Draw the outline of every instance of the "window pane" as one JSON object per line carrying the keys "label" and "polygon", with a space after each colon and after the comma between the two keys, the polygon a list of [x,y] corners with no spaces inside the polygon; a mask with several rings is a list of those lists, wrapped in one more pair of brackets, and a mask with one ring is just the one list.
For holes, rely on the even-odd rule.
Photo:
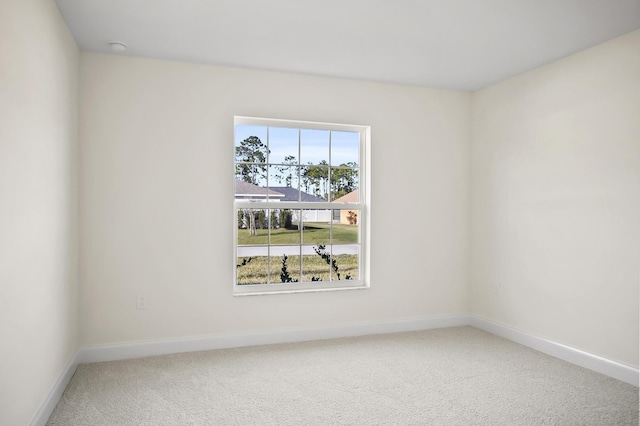
{"label": "window pane", "polygon": [[303,280],[306,282],[325,281],[330,281],[330,267],[328,263],[314,252],[312,247],[305,247],[304,254],[302,261]]}
{"label": "window pane", "polygon": [[266,166],[268,151],[266,143],[267,141],[267,128],[260,126],[251,126],[242,125],[236,126],[235,137],[235,170],[236,178],[251,184],[262,186],[266,186],[266,175],[267,170]]}
{"label": "window pane", "polygon": [[272,164],[298,164],[299,146],[299,130],[297,129],[273,127],[269,127],[269,147],[270,153],[268,162]]}
{"label": "window pane", "polygon": [[329,168],[326,166],[319,166],[309,165],[307,166],[303,166],[301,172],[301,187],[304,192],[312,196],[308,201],[311,202],[317,201],[322,202],[328,201],[329,181]]}
{"label": "window pane", "polygon": [[327,209],[306,209],[302,211],[304,228],[302,230],[302,242],[306,245],[329,244],[331,240],[330,238],[331,232],[331,219],[332,211]]}
{"label": "window pane", "polygon": [[335,221],[333,227],[333,243],[358,243],[358,223],[360,216],[360,211],[357,209],[349,208],[339,209],[334,210],[333,217]]}
{"label": "window pane", "polygon": [[264,246],[259,247],[237,247],[237,259],[236,263],[237,273],[237,283],[241,285],[250,284],[263,284],[267,283],[267,274],[268,270],[267,259],[268,247]]}
{"label": "window pane", "polygon": [[301,142],[300,155],[300,164],[307,164],[318,165],[320,164],[329,165],[329,136],[330,132],[327,130],[321,130],[301,129],[300,144]]}
{"label": "window pane", "polygon": [[290,201],[299,202],[299,166],[271,165],[268,167],[269,175],[269,188],[280,194],[275,194],[269,195],[273,202],[275,200],[282,201]]}
{"label": "window pane", "polygon": [[267,138],[267,126],[243,125],[236,125],[234,138],[236,147],[240,146],[242,141],[252,136],[259,138],[262,142],[266,144]]}
{"label": "window pane", "polygon": [[254,201],[266,201],[267,197],[267,190],[265,187],[252,184],[242,180],[242,176],[238,176],[236,173],[235,186],[235,200]]}
{"label": "window pane", "polygon": [[247,182],[247,184],[261,187],[266,187],[267,167],[265,164],[244,163],[236,163],[235,168],[235,177],[237,181]]}
{"label": "window pane", "polygon": [[301,264],[300,247],[299,245],[296,246],[272,246],[270,259],[271,263],[270,277],[271,283],[300,282],[300,268]]}
{"label": "window pane", "polygon": [[[300,214],[299,210],[283,209],[272,209],[272,215],[275,219],[274,226],[270,231],[271,235],[270,242],[273,245],[299,245],[301,240],[299,225],[298,221]],[[273,248],[272,251],[278,252],[279,248]]]}
{"label": "window pane", "polygon": [[246,245],[268,245],[269,241],[269,213],[268,209],[255,209],[237,209],[236,211],[238,224],[237,241],[237,246]]}
{"label": "window pane", "polygon": [[335,131],[331,131],[331,164],[336,166],[345,165],[353,167],[357,167],[360,163],[359,158],[359,133],[355,132]]}
{"label": "window pane", "polygon": [[359,279],[359,254],[338,254],[341,250],[335,246],[333,248],[333,259],[335,259],[335,264],[338,270],[332,269],[332,280],[355,280]]}
{"label": "window pane", "polygon": [[359,202],[359,195],[358,191],[359,187],[359,170],[356,168],[348,168],[338,167],[331,169],[331,201],[342,202],[355,203]]}
{"label": "window pane", "polygon": [[358,249],[357,245],[328,245],[320,244],[312,247],[316,255],[315,261],[309,257],[307,269],[311,269],[314,261],[326,265],[329,269],[329,276],[331,281],[357,279],[359,266],[358,261]]}

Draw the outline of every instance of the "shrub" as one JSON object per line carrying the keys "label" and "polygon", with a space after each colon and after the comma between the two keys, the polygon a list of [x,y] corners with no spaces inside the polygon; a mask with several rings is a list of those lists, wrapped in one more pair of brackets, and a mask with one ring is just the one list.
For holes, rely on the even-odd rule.
{"label": "shrub", "polygon": [[292,229],[292,214],[291,210],[287,209],[284,209],[280,211],[280,226],[285,228],[288,229]]}
{"label": "shrub", "polygon": [[267,228],[266,218],[266,214],[265,210],[261,209],[262,210],[258,210],[257,214],[256,229],[263,229]]}
{"label": "shrub", "polygon": [[356,225],[357,223],[357,213],[353,211],[348,211],[347,218],[348,221],[350,225]]}
{"label": "shrub", "polygon": [[[326,246],[323,244],[319,244],[316,248],[314,245],[314,250],[318,256],[325,260],[325,261],[333,270],[336,275],[338,280],[340,280],[341,276],[339,272],[339,267],[336,261],[326,250]],[[351,275],[347,274],[345,277],[346,281],[352,279]]]}
{"label": "shrub", "polygon": [[238,210],[237,215],[238,213],[238,229],[242,229],[246,228],[245,215],[245,214],[244,210]]}
{"label": "shrub", "polygon": [[287,265],[287,261],[288,257],[289,256],[283,255],[281,273],[280,272],[281,282],[285,283],[290,282],[298,282],[298,280],[291,277],[288,271]]}

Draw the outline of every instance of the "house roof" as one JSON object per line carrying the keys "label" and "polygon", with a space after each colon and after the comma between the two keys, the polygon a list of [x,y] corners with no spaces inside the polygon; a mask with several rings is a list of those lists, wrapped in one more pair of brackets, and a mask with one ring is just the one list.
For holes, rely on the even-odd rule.
{"label": "house roof", "polygon": [[326,202],[326,200],[308,193],[299,190],[294,188],[288,187],[270,187],[270,189],[274,190],[280,193],[284,194],[284,198],[281,198],[280,201],[298,201],[298,194],[300,194],[300,201],[305,202]]}
{"label": "house roof", "polygon": [[355,203],[359,202],[359,189],[357,189],[342,196],[332,202],[339,203]]}
{"label": "house roof", "polygon": [[249,196],[262,198],[266,198],[267,194],[271,197],[274,197],[282,199],[285,195],[272,189],[262,187],[240,180],[236,179],[235,188],[235,196]]}

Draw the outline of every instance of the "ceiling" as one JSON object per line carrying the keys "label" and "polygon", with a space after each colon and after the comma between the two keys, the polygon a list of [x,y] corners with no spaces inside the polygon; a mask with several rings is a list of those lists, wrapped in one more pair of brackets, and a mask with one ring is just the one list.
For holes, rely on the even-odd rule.
{"label": "ceiling", "polygon": [[125,55],[272,70],[424,86],[435,88],[474,91],[618,36],[640,28],[640,0],[133,0],[55,0],[82,51],[111,53],[108,41],[121,41],[128,45]]}

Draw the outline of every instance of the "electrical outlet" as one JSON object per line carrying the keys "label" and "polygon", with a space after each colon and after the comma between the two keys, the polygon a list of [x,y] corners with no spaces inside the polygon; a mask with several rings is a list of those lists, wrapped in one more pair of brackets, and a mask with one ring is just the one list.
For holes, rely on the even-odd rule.
{"label": "electrical outlet", "polygon": [[145,309],[146,307],[146,298],[143,296],[138,296],[136,300],[136,308],[139,309]]}

